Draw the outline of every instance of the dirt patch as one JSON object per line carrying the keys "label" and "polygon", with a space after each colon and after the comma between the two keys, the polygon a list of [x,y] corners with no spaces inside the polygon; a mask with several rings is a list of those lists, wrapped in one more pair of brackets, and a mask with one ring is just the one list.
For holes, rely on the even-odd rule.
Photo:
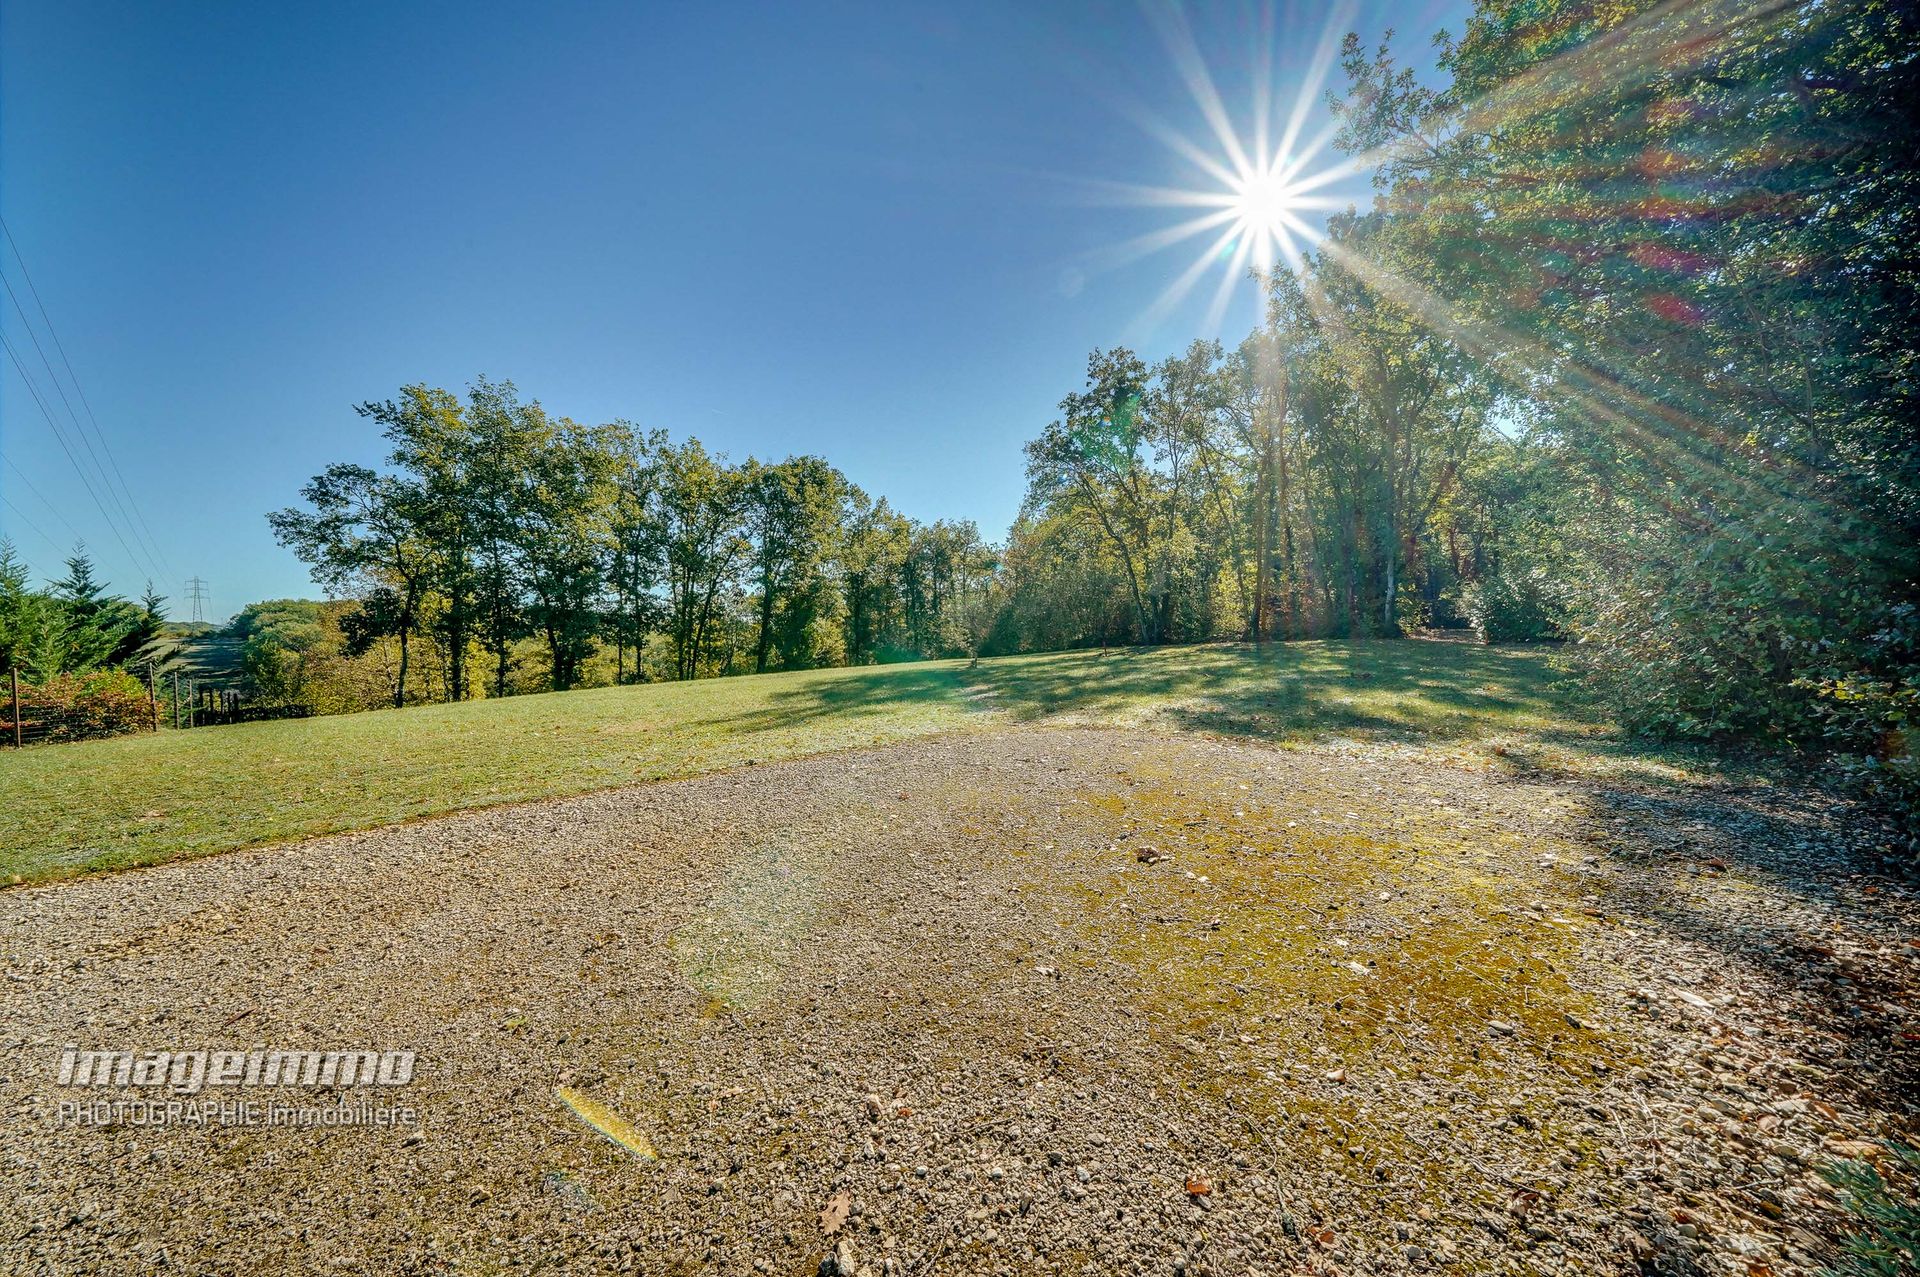
{"label": "dirt patch", "polygon": [[[1134,732],[1061,729],[945,739],[500,810],[0,895],[8,1143],[0,1180],[0,1255],[18,1272],[345,1270],[394,1273],[615,1272],[925,1273],[1402,1271],[1794,1273],[1828,1255],[1840,1216],[1812,1168],[1839,1148],[1866,1154],[1908,1127],[1915,908],[1900,885],[1857,874],[1854,814],[1809,795],[1615,793],[1390,760]],[[67,1043],[101,1050],[412,1048],[417,1128],[62,1125],[58,1102],[109,1095],[55,1084]]]}

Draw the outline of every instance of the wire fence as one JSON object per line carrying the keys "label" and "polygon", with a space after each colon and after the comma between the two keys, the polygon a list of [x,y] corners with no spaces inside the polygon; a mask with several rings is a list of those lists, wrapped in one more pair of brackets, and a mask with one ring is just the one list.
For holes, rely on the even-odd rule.
{"label": "wire fence", "polygon": [[204,685],[178,674],[152,670],[136,675],[140,687],[136,693],[122,684],[107,688],[87,687],[69,680],[63,685],[37,686],[21,678],[17,670],[9,672],[0,690],[0,747],[23,747],[279,719],[312,717],[310,705],[262,702],[233,687]]}

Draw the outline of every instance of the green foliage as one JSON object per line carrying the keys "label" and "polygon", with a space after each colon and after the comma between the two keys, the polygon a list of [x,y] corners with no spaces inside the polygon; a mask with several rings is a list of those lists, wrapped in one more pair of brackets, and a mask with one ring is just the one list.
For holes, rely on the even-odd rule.
{"label": "green foliage", "polygon": [[1828,741],[1840,751],[1844,766],[1904,817],[1907,852],[1920,854],[1920,718],[1920,609],[1904,599],[1886,606],[1863,641],[1853,644],[1821,643],[1828,667],[1802,684],[1816,694],[1814,708]]}
{"label": "green foliage", "polygon": [[1597,8],[1581,0],[1480,0],[1462,35],[1438,41],[1450,84],[1429,89],[1381,48],[1346,43],[1342,144],[1382,157],[1380,212],[1393,234],[1345,264],[1469,354],[1532,427],[1537,458],[1460,511],[1459,528],[1493,536],[1463,599],[1486,616],[1520,609],[1519,629],[1549,618],[1578,639],[1587,676],[1629,726],[1646,733],[1839,747],[1889,796],[1912,795],[1913,654],[1910,619],[1920,580],[1920,453],[1913,449],[1919,187],[1911,141],[1920,118],[1920,17],[1898,0],[1788,4],[1760,13],[1730,0],[1675,7],[1643,2]]}
{"label": "green foliage", "polygon": [[91,560],[82,548],[66,561],[67,574],[44,591],[30,589],[27,569],[9,542],[0,539],[0,672],[17,668],[30,682],[45,683],[67,674],[85,674],[116,667],[150,653],[164,626],[163,601],[149,586],[140,606],[108,592],[95,577]]}
{"label": "green foliage", "polygon": [[[386,472],[354,465],[332,465],[303,489],[304,504],[268,516],[277,539],[306,561],[328,595],[358,605],[337,617],[338,655],[348,661],[393,654],[386,695],[392,704],[469,698],[479,689],[471,666],[490,656],[490,695],[660,677],[677,679],[873,660],[881,651],[907,659],[972,650],[975,617],[954,611],[960,598],[977,594],[994,561],[971,523],[917,524],[861,493],[820,457],[732,465],[692,439],[676,444],[659,431],[641,435],[623,422],[583,426],[521,399],[512,383],[480,379],[464,398],[422,385],[405,386],[397,399],[359,406],[392,445]],[[286,687],[308,650],[276,635],[262,638],[249,668],[258,687]],[[544,647],[545,679],[531,677],[530,636]]]}
{"label": "green foliage", "polygon": [[1490,572],[1470,583],[1463,592],[1463,608],[1470,622],[1487,643],[1532,642],[1560,638],[1560,630],[1554,619],[1553,584],[1543,571],[1507,568]]}
{"label": "green foliage", "polygon": [[[1821,1176],[1840,1191],[1843,1206],[1860,1222],[1843,1243],[1843,1258],[1837,1266],[1821,1269],[1823,1277],[1899,1277],[1920,1270],[1920,1205],[1869,1163],[1849,1160],[1821,1168]],[[1920,1151],[1896,1144],[1891,1150],[1903,1168],[1909,1185],[1920,1172]]]}

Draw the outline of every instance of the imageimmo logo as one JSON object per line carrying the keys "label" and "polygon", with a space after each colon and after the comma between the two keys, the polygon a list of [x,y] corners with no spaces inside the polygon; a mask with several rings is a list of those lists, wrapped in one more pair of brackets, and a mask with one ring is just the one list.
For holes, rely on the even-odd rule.
{"label": "imageimmo logo", "polygon": [[[145,1091],[130,1098],[62,1099],[56,1117],[61,1123],[91,1125],[163,1125],[376,1126],[411,1125],[418,1120],[414,1108],[386,1101],[389,1089],[405,1086],[413,1080],[416,1054],[410,1050],[257,1048],[245,1051],[195,1049],[146,1051],[83,1049],[68,1043],[61,1052],[56,1080],[61,1087]],[[297,1104],[284,1099],[255,1098],[253,1093],[280,1087],[356,1091],[331,1104]]]}

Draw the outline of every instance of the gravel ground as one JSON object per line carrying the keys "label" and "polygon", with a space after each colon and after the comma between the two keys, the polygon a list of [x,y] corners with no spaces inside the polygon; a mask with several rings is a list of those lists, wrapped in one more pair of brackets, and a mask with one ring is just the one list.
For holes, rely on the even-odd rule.
{"label": "gravel ground", "polygon": [[[1829,1259],[1842,1216],[1813,1166],[1912,1136],[1917,904],[1907,886],[1863,871],[1875,830],[1831,797],[1764,789],[1628,790],[1341,751],[1282,750],[1195,736],[1057,728],[951,738],[453,817],[0,895],[1,1270],[13,1273],[1120,1273],[1666,1272],[1788,1277]],[[58,1056],[69,1042],[86,1049],[415,1049],[414,1126],[353,1128],[61,1123],[58,1102],[134,1094],[58,1086]],[[600,1105],[658,1150],[638,1156],[581,1120]],[[307,1104],[365,1098],[342,1088],[294,1097]]]}

